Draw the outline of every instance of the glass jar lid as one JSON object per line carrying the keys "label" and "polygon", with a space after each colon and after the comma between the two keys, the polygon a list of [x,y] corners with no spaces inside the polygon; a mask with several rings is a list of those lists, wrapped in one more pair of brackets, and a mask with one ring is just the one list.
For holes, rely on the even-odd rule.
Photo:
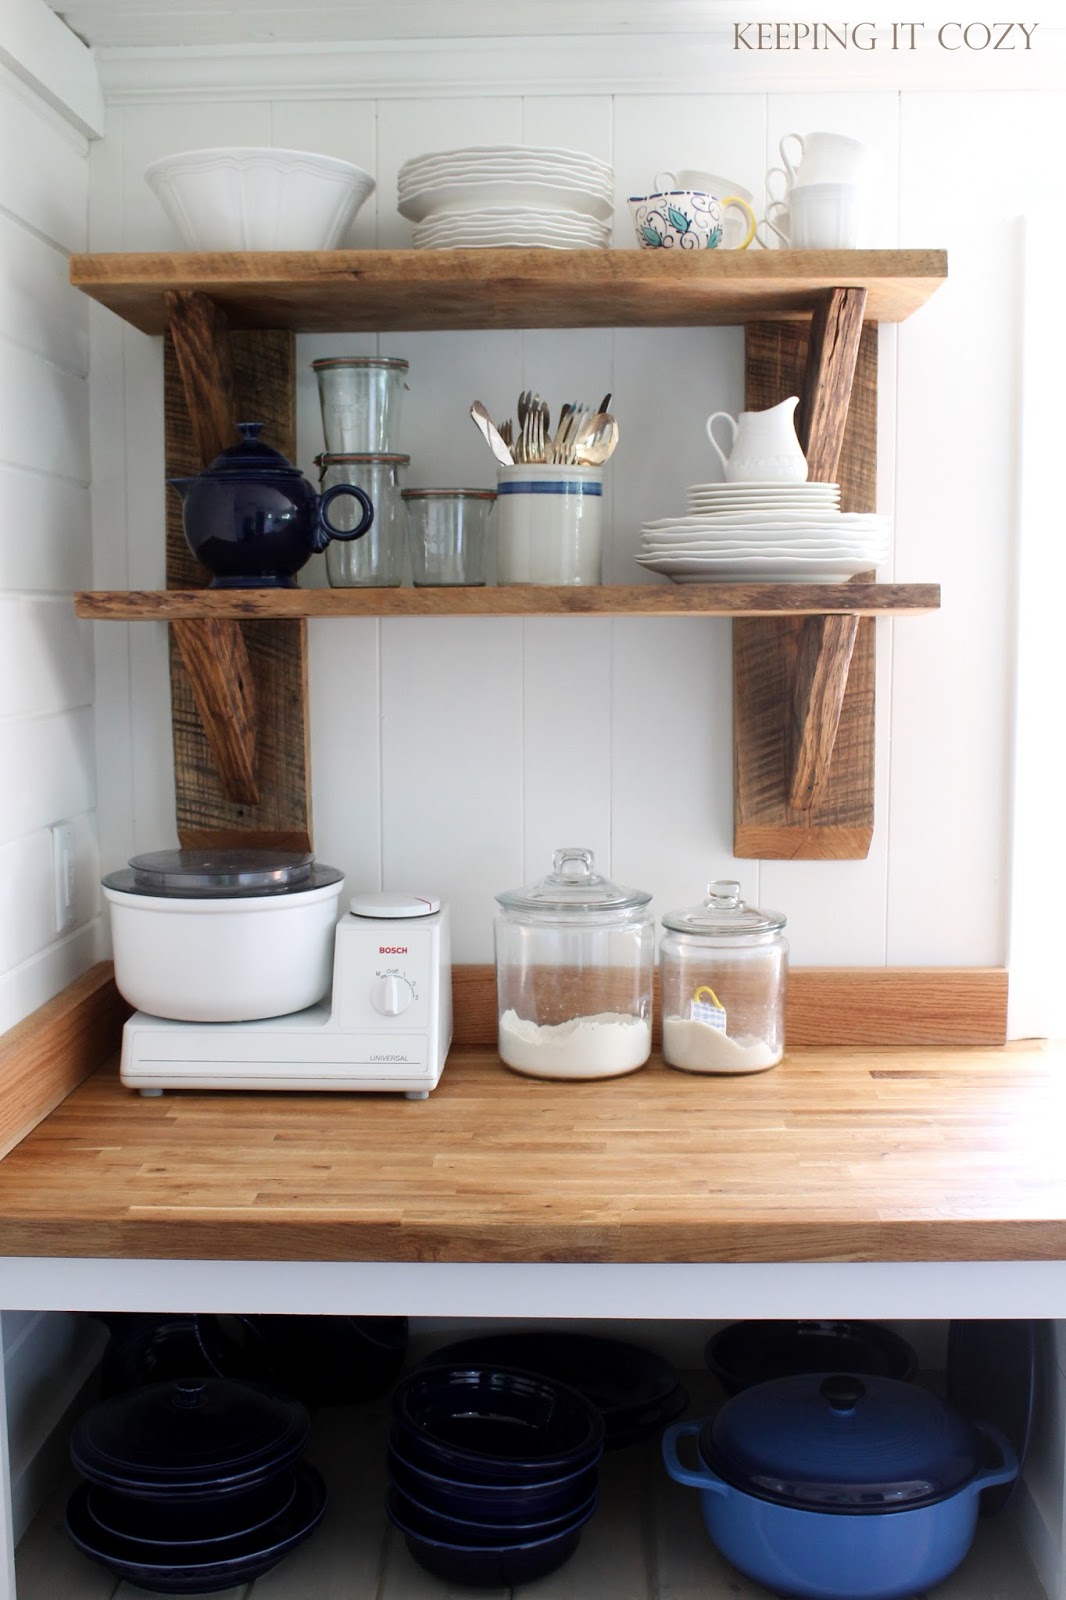
{"label": "glass jar lid", "polygon": [[360,464],[382,463],[399,466],[407,466],[411,459],[410,455],[390,452],[362,453],[322,453],[314,458],[316,465],[323,469],[333,465],[353,463]]}
{"label": "glass jar lid", "polygon": [[698,1451],[708,1467],[737,1487],[760,1498],[799,1508],[842,1513],[876,1513],[934,1503],[958,1492],[980,1469],[983,1443],[970,1422],[936,1396],[915,1384],[869,1375],[818,1373],[793,1376],[757,1384],[729,1400],[700,1430]]}
{"label": "glass jar lid", "polygon": [[283,454],[259,439],[264,424],[260,422],[239,422],[237,426],[241,436],[240,442],[222,451],[200,477],[225,477],[233,474],[263,476],[301,477],[300,471]]}
{"label": "glass jar lid", "polygon": [[479,488],[455,487],[457,488],[405,488],[401,490],[401,496],[404,500],[434,498],[432,499],[465,498],[492,500],[497,498],[496,491]]}
{"label": "glass jar lid", "polygon": [[311,366],[316,371],[337,368],[393,369],[404,371],[409,370],[409,361],[403,358],[396,358],[371,356],[323,358],[312,361]]}
{"label": "glass jar lid", "polygon": [[532,885],[499,893],[495,898],[500,905],[508,909],[578,915],[606,911],[620,911],[646,905],[652,898],[650,893],[616,884],[594,871],[594,852],[579,847],[565,847],[554,851],[553,870],[542,880]]}
{"label": "glass jar lid", "polygon": [[316,863],[312,853],[240,849],[218,850],[177,850],[148,853],[130,858],[128,868],[107,875],[103,880],[104,886],[120,892],[168,898],[238,898],[295,893],[320,888],[340,881],[343,875],[338,869]]}
{"label": "glass jar lid", "polygon": [[708,884],[707,897],[701,906],[666,912],[662,918],[663,927],[685,933],[721,936],[738,936],[761,934],[776,931],[786,926],[786,917],[777,911],[763,911],[746,904],[740,896],[740,884],[732,880],[719,880]]}

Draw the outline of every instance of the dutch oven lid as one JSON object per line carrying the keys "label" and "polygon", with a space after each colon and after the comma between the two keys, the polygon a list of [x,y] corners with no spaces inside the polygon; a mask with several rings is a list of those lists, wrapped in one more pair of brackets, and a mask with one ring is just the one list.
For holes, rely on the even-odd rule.
{"label": "dutch oven lid", "polygon": [[898,1380],[850,1374],[807,1374],[760,1383],[729,1400],[701,1429],[698,1448],[707,1466],[737,1488],[760,1498],[796,1508],[832,1513],[881,1513],[935,1503],[957,1493],[978,1471],[982,1462],[981,1438],[967,1420],[925,1389]]}
{"label": "dutch oven lid", "polygon": [[104,886],[120,892],[167,898],[243,898],[296,893],[324,887],[340,881],[344,875],[337,869],[316,862],[312,853],[233,848],[214,850],[167,850],[130,857],[129,867],[104,876]]}
{"label": "dutch oven lid", "polygon": [[786,916],[774,911],[762,911],[746,904],[740,896],[740,883],[732,880],[720,880],[708,884],[707,897],[701,906],[666,912],[661,921],[666,928],[685,933],[739,937],[773,932],[785,926]]}
{"label": "dutch oven lid", "polygon": [[305,1448],[311,1428],[308,1413],[301,1403],[227,1379],[203,1378],[152,1384],[100,1402],[82,1416],[71,1435],[70,1450],[73,1466],[92,1482],[108,1488],[186,1492],[252,1484],[290,1464]]}
{"label": "dutch oven lid", "polygon": [[593,851],[565,846],[554,852],[553,871],[538,883],[496,894],[497,903],[509,909],[557,913],[563,915],[625,910],[646,905],[652,897],[650,893],[616,884],[595,872]]}
{"label": "dutch oven lid", "polygon": [[261,476],[297,478],[302,476],[298,469],[281,453],[259,439],[264,424],[260,422],[239,422],[237,426],[241,436],[240,442],[222,451],[199,476],[209,478],[234,476]]}

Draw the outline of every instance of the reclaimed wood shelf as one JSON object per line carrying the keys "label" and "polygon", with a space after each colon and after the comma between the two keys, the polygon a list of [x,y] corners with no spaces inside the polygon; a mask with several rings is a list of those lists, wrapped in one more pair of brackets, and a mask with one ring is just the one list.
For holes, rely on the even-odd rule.
{"label": "reclaimed wood shelf", "polygon": [[169,325],[168,293],[194,292],[212,299],[235,329],[285,329],[296,332],[407,331],[585,327],[721,325],[810,314],[819,296],[835,286],[865,290],[870,320],[901,322],[921,306],[946,278],[946,252],[937,250],[647,252],[638,250],[507,250],[92,254],[71,257],[71,283],[143,332],[162,335]]}
{"label": "reclaimed wood shelf", "polygon": [[561,587],[535,585],[456,588],[245,589],[136,591],[88,591],[75,594],[76,615],[94,620],[255,619],[354,617],[615,615],[620,616],[768,616],[924,614],[940,607],[939,585],[856,583],[830,584],[754,583]]}
{"label": "reclaimed wood shelf", "polygon": [[[165,333],[167,476],[194,474],[232,441],[238,415],[263,419],[272,444],[295,457],[295,332],[746,324],[747,409],[760,409],[798,393],[797,429],[812,481],[839,481],[844,510],[875,509],[876,320],[900,321],[922,306],[947,275],[943,250],[724,252],[672,256],[635,250],[598,251],[502,250],[206,254],[75,255],[70,262],[71,283],[147,334]],[[171,495],[167,509],[167,600],[138,596],[79,596],[80,615],[169,619],[178,836],[186,846],[241,842],[311,849],[306,618],[327,615],[550,615],[572,613],[731,615],[734,619],[734,853],[742,858],[855,858],[867,855],[873,831],[874,616],[937,609],[936,585],[621,586],[612,590],[384,591],[209,599],[202,594],[206,578],[184,543],[179,508]]]}

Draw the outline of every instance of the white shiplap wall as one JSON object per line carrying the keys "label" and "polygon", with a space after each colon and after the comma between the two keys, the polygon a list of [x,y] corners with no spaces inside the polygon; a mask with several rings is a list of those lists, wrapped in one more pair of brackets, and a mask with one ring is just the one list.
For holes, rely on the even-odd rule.
{"label": "white shiplap wall", "polygon": [[[96,80],[48,10],[14,0],[0,18],[0,491],[4,507],[0,536],[0,1034],[80,974],[103,948],[98,910],[92,642],[89,629],[74,620],[70,595],[92,578],[89,478],[88,308],[67,285],[67,255],[86,246],[89,175],[85,120]],[[10,1513],[17,1534],[32,1515],[56,1465],[48,1439],[86,1374],[99,1342],[78,1316],[4,1311],[1,1333],[10,1458],[0,1471],[0,1526]],[[76,870],[71,922],[61,934],[56,929],[51,826],[62,821],[70,825]]]}
{"label": "white shiplap wall", "polygon": [[[482,141],[542,142],[587,149],[616,165],[616,243],[632,243],[625,197],[667,163],[712,166],[758,193],[783,131],[826,125],[867,139],[884,157],[869,245],[947,246],[950,281],[907,326],[881,330],[880,505],[898,517],[894,560],[881,576],[942,582],[945,606],[938,616],[879,625],[877,828],[868,860],[844,863],[747,863],[731,858],[730,632],[727,621],[521,620],[314,623],[310,631],[316,851],[361,885],[432,885],[452,902],[458,960],[489,960],[494,891],[542,874],[557,843],[588,843],[611,874],[654,891],[656,910],[695,900],[711,876],[738,875],[749,898],[787,911],[794,959],[803,963],[1002,963],[1006,955],[1017,441],[993,420],[991,398],[1017,392],[1021,351],[1013,306],[1021,260],[1014,216],[1037,206],[1043,180],[1030,155],[1052,146],[1065,96],[872,90],[807,93],[692,93],[636,93],[641,64],[636,40],[623,93],[507,92],[526,60],[521,41],[497,41],[472,55],[481,86],[461,95],[328,89],[328,99],[256,91],[253,63],[236,89],[202,56],[152,65],[161,88],[132,87],[137,62],[124,62],[104,139],[92,151],[91,245],[95,249],[166,249],[176,240],[141,176],[152,157],[193,145],[271,142],[353,158],[377,174],[378,190],[352,227],[351,244],[406,245],[410,228],[394,211],[396,169],[412,153]],[[702,419],[742,403],[742,336],[738,329],[306,337],[299,342],[299,462],[308,473],[322,439],[309,361],[318,354],[377,349],[412,361],[401,447],[412,454],[408,483],[492,483],[492,462],[465,415],[475,395],[503,414],[526,384],[559,401],[613,390],[624,438],[608,474],[611,524],[606,579],[632,582],[639,522],[683,507],[686,484],[716,475]],[[163,577],[161,347],[100,311],[92,317],[96,581],[153,585]],[[163,630],[141,625],[97,630],[104,863],[172,841],[173,822]],[[972,159],[973,136],[994,113],[996,175],[1011,178],[995,228],[979,203],[989,164]]]}

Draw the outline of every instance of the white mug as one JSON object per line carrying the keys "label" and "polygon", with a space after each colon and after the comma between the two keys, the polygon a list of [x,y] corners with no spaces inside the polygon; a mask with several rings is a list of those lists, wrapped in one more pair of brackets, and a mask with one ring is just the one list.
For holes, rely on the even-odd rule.
{"label": "white mug", "polygon": [[[765,228],[771,231],[786,248],[791,247],[791,213],[790,204],[783,200],[771,200],[766,208],[763,220],[759,225],[760,229]],[[774,248],[773,244],[760,234],[757,229],[757,237],[764,248]]]}
{"label": "white mug", "polygon": [[819,184],[795,187],[790,197],[789,240],[792,249],[850,249],[855,247],[859,234],[863,193],[859,186],[852,184]]}
{"label": "white mug", "polygon": [[[873,151],[859,141],[844,135],[830,132],[814,132],[803,136],[793,133],[784,134],[779,144],[780,153],[792,187],[830,183],[858,183],[868,175],[873,165]],[[790,159],[790,141],[798,145],[799,153],[797,159]]]}

